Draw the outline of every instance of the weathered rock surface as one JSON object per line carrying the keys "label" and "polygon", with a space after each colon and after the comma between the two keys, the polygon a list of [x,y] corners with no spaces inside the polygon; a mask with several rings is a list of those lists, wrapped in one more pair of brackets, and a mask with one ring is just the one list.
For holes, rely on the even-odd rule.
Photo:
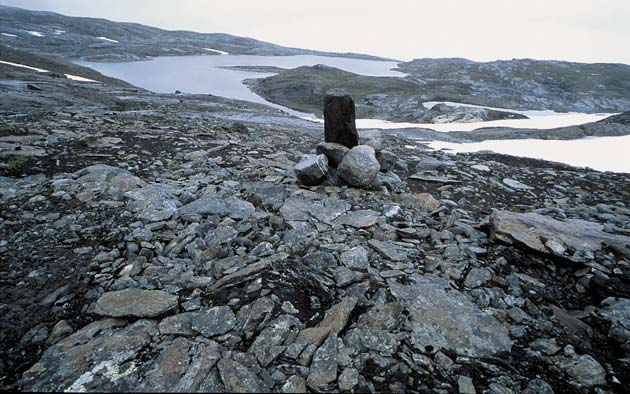
{"label": "weathered rock surface", "polygon": [[95,313],[102,316],[115,317],[144,317],[148,318],[155,317],[172,310],[178,306],[178,297],[170,294],[163,291],[151,290],[126,289],[123,290],[105,293],[98,300],[95,307]]}
{"label": "weathered rock surface", "polygon": [[510,243],[516,242],[523,244],[532,249],[539,252],[548,253],[576,261],[583,261],[583,253],[590,253],[600,250],[605,246],[613,248],[626,256],[630,256],[630,237],[622,236],[603,232],[603,225],[579,219],[569,219],[561,221],[535,213],[521,213],[505,211],[496,211],[490,217],[490,224],[493,237],[498,240]]}
{"label": "weathered rock surface", "polygon": [[352,186],[357,187],[363,187],[369,185],[376,177],[380,169],[380,165],[375,156],[375,152],[372,147],[364,145],[354,146],[346,155],[338,167],[338,171],[340,178]]}
{"label": "weathered rock surface", "polygon": [[320,184],[325,178],[328,171],[328,159],[326,155],[322,154],[316,155],[305,155],[294,168],[295,173],[299,183],[308,186],[315,186]]}
{"label": "weathered rock surface", "polygon": [[412,284],[407,286],[392,282],[390,285],[394,296],[410,311],[410,320],[412,324],[412,331],[411,338],[415,347],[422,352],[431,352],[445,349],[464,355],[476,357],[492,355],[501,352],[510,351],[512,344],[507,329],[493,317],[486,314],[467,299],[465,295],[455,289],[444,279],[416,275],[411,278]]}
{"label": "weathered rock surface", "polygon": [[328,163],[336,168],[339,165],[345,156],[350,150],[349,148],[341,144],[328,142],[324,142],[317,145],[316,152],[319,155],[325,155],[328,159]]}

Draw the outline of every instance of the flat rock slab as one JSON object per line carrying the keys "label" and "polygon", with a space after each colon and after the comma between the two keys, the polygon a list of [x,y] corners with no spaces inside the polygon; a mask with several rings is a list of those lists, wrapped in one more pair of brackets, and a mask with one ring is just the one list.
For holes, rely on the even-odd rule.
{"label": "flat rock slab", "polygon": [[609,246],[626,256],[630,256],[630,237],[611,234],[603,231],[603,226],[597,223],[576,219],[569,219],[561,221],[535,213],[520,213],[508,211],[495,211],[490,216],[489,220],[491,233],[491,237],[507,243],[517,243],[522,244],[536,251],[555,255],[575,261],[575,257],[564,255],[567,250],[593,252],[599,250],[605,245]]}
{"label": "flat rock slab", "polygon": [[407,249],[398,246],[392,242],[375,240],[369,240],[368,243],[373,249],[386,258],[392,261],[405,261],[408,257],[408,253]]}
{"label": "flat rock slab", "polygon": [[333,382],[337,379],[337,368],[338,364],[337,355],[337,335],[332,332],[320,347],[315,351],[307,380],[307,384],[315,389],[319,388]]}
{"label": "flat rock slab", "polygon": [[392,293],[410,313],[409,317],[412,329],[411,340],[415,347],[422,352],[431,352],[445,349],[453,351],[461,355],[476,357],[492,355],[497,353],[511,350],[512,343],[507,329],[493,317],[484,313],[462,293],[452,287],[447,280],[435,277],[414,275],[410,279],[411,284],[403,285],[393,280],[387,280]]}
{"label": "flat rock slab", "polygon": [[220,375],[227,391],[227,392],[246,393],[254,393],[271,392],[270,387],[268,387],[262,379],[260,379],[254,371],[244,366],[237,362],[230,359],[221,359],[217,364]]}
{"label": "flat rock slab", "polygon": [[129,317],[150,318],[158,316],[171,310],[178,306],[178,297],[163,291],[153,290],[126,289],[124,290],[109,292],[102,295],[96,303],[95,313],[102,316],[113,317]]}
{"label": "flat rock slab", "polygon": [[380,213],[375,211],[369,210],[359,210],[355,211],[352,211],[342,216],[335,220],[336,222],[340,223],[356,228],[365,228],[370,227],[376,224],[380,216]]}
{"label": "flat rock slab", "polygon": [[191,320],[191,328],[195,331],[206,337],[211,337],[224,334],[233,329],[236,323],[236,318],[230,307],[226,306],[219,306],[217,307],[209,308],[201,311],[194,314]]}
{"label": "flat rock slab", "polygon": [[409,179],[429,182],[440,183],[461,183],[461,181],[454,179],[446,177],[438,176],[425,175],[420,173],[417,173],[410,176],[409,175]]}
{"label": "flat rock slab", "polygon": [[156,323],[146,320],[140,320],[127,327],[125,320],[105,319],[92,323],[47,349],[37,363],[24,373],[22,389],[26,391],[49,392],[83,392],[88,391],[111,392],[131,392],[142,378],[138,375],[142,368],[135,367],[135,362],[144,348],[150,344],[152,336],[158,335]]}
{"label": "flat rock slab", "polygon": [[226,198],[216,193],[209,193],[184,206],[179,209],[180,214],[191,214],[229,216],[233,219],[240,220],[244,220],[250,217],[255,211],[255,207],[250,203],[233,196]]}

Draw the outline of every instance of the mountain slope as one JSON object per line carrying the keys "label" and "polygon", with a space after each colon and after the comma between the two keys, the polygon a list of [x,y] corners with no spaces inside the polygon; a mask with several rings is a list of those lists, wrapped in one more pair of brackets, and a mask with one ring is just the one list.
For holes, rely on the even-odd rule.
{"label": "mountain slope", "polygon": [[71,17],[51,12],[34,11],[0,5],[0,29],[2,44],[40,54],[70,58],[78,58],[94,61],[125,61],[146,59],[150,57],[176,55],[218,55],[209,49],[242,55],[317,55],[382,60],[374,56],[350,53],[343,54],[285,47],[253,39],[218,33],[205,34],[187,31],[169,31],[134,23],[115,22],[103,19],[80,17]]}
{"label": "mountain slope", "polygon": [[504,108],[525,109],[548,109],[562,112],[566,111],[585,112],[620,112],[630,109],[630,65],[599,63],[592,64],[571,62],[524,59],[503,60],[490,62],[476,62],[465,59],[418,59],[400,64],[397,70],[409,74],[407,79],[417,83],[428,99],[438,101],[451,101]]}

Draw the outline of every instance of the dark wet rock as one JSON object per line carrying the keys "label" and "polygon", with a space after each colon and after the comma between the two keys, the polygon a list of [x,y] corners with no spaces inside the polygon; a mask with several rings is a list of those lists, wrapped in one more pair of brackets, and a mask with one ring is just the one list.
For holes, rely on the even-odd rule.
{"label": "dark wet rock", "polygon": [[339,177],[353,187],[363,187],[369,185],[374,180],[380,169],[380,166],[375,156],[375,152],[373,148],[365,145],[354,146],[346,155],[338,167],[338,171]]}
{"label": "dark wet rock", "polygon": [[341,144],[337,143],[324,142],[317,145],[316,152],[319,155],[325,155],[328,159],[328,163],[336,168],[339,165],[345,156],[350,150],[349,148]]}
{"label": "dark wet rock", "polygon": [[321,346],[315,351],[307,380],[308,386],[318,389],[337,380],[337,336],[335,333],[331,333]]}
{"label": "dark wet rock", "polygon": [[[535,213],[521,213],[505,211],[496,211],[490,217],[491,234],[493,238],[504,242],[522,244],[538,252],[549,253],[572,260],[581,261],[580,252],[594,252],[602,249],[604,245],[611,247],[623,254],[630,255],[630,237],[603,232],[603,225],[579,219],[568,219],[561,221]],[[575,254],[570,254],[571,250]]]}
{"label": "dark wet rock", "polygon": [[219,306],[210,308],[194,313],[191,320],[191,328],[202,335],[210,338],[215,336],[224,334],[232,330],[236,324],[236,317],[229,306]]}
{"label": "dark wet rock", "polygon": [[178,297],[163,291],[153,290],[126,289],[124,290],[110,292],[103,294],[96,303],[95,309],[95,313],[102,316],[113,317],[156,317],[172,310],[178,306]]}
{"label": "dark wet rock", "polygon": [[336,88],[327,91],[324,97],[325,140],[325,142],[338,143],[347,147],[352,148],[358,144],[358,135],[355,120],[355,107],[354,102],[349,93],[342,89]]}
{"label": "dark wet rock", "polygon": [[229,359],[223,358],[217,364],[220,375],[225,387],[228,392],[247,393],[271,392],[271,388],[260,378],[256,374],[253,370],[233,360]]}
{"label": "dark wet rock", "polygon": [[320,184],[325,178],[328,172],[328,160],[327,156],[323,154],[313,155],[308,154],[303,157],[294,168],[295,173],[299,183],[306,186],[315,186]]}
{"label": "dark wet rock", "polygon": [[422,352],[429,352],[441,349],[447,349],[461,354],[475,357],[494,354],[504,351],[510,351],[512,344],[507,329],[493,317],[484,313],[463,294],[454,288],[445,279],[425,276],[413,275],[411,279],[413,284],[407,285],[402,285],[390,280],[389,282],[392,293],[410,312],[410,320],[412,324],[411,338],[415,347]]}

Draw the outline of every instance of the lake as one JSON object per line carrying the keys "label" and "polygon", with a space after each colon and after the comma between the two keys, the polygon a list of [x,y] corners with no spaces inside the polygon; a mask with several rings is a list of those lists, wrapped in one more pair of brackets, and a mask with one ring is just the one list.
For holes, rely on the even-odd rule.
{"label": "lake", "polygon": [[601,171],[625,172],[630,174],[630,136],[622,136],[620,137],[592,137],[575,140],[545,140],[531,139],[509,140],[489,140],[480,142],[459,144],[440,141],[433,141],[427,142],[432,149],[445,149],[447,153],[474,152],[486,150],[509,155],[554,161],[563,163],[578,167],[587,167]]}
{"label": "lake", "polygon": [[[111,63],[76,61],[81,65],[92,68],[106,75],[127,81],[137,86],[159,93],[172,93],[178,90],[186,93],[207,94],[265,104],[282,110],[292,115],[315,122],[324,122],[310,114],[300,112],[269,102],[251,91],[241,82],[248,78],[262,78],[276,74],[218,68],[228,66],[271,66],[291,68],[321,64],[338,68],[361,75],[402,77],[406,74],[391,70],[397,66],[397,62],[354,59],[308,55],[288,56],[219,55],[215,56],[195,56],[159,57],[148,61]],[[450,144],[442,142],[431,142],[430,146],[435,149],[448,148],[454,153],[487,150],[518,156],[537,158],[605,171],[630,172],[630,137],[603,137],[569,141],[537,140],[518,140],[488,141],[466,144]],[[537,128],[542,129],[575,125],[601,120],[612,114],[559,113],[552,111],[521,111],[504,108],[493,108],[521,113],[530,118],[483,122],[431,124],[389,122],[375,119],[357,119],[357,127],[389,129],[408,128],[429,128],[440,132],[461,131],[470,131],[483,127]],[[475,106],[466,104],[445,102],[450,105]],[[429,108],[438,102],[426,102],[425,106]]]}
{"label": "lake", "polygon": [[311,114],[300,112],[269,102],[251,91],[241,82],[248,78],[263,78],[277,74],[224,69],[218,67],[233,66],[275,66],[289,69],[304,66],[323,64],[358,74],[373,76],[404,76],[405,74],[392,70],[399,63],[390,61],[377,61],[308,55],[286,56],[228,55],[216,56],[174,56],[158,57],[147,61],[112,63],[77,61],[74,63],[94,69],[108,76],[120,79],[135,85],[157,93],[172,93],[178,90],[185,93],[200,94],[207,94],[265,104],[282,110],[292,115],[308,119],[313,118]]}

